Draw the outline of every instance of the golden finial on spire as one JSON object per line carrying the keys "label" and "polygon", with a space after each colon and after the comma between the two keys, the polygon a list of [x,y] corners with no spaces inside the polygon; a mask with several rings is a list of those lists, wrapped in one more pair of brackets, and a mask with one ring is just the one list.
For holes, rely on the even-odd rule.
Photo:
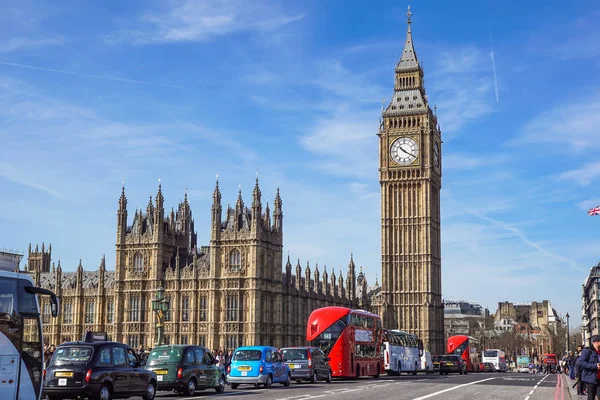
{"label": "golden finial on spire", "polygon": [[412,14],[410,9],[410,5],[408,5],[407,18],[407,23],[410,24],[411,24],[411,18]]}

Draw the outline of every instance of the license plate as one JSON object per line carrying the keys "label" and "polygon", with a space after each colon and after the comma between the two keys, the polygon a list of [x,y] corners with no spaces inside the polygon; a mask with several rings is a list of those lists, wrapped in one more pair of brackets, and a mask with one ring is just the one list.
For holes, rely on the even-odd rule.
{"label": "license plate", "polygon": [[238,367],[238,370],[241,371],[250,371],[251,369],[251,367],[249,366],[242,366]]}
{"label": "license plate", "polygon": [[288,365],[290,369],[294,369],[295,367],[295,365],[294,364],[290,364]]}
{"label": "license plate", "polygon": [[157,381],[163,381],[163,376],[161,375],[157,375]]}
{"label": "license plate", "polygon": [[166,370],[155,370],[154,372],[158,375],[167,375],[168,373],[168,371]]}
{"label": "license plate", "polygon": [[295,363],[294,368],[299,369],[297,368],[302,368],[302,365],[298,364],[296,364]]}
{"label": "license plate", "polygon": [[58,386],[66,386],[67,384],[67,380],[66,378],[62,378],[58,380]]}
{"label": "license plate", "polygon": [[69,372],[60,371],[56,372],[55,373],[55,377],[66,377],[68,378],[73,377],[73,372]]}
{"label": "license plate", "polygon": [[241,376],[247,376],[248,372],[246,371],[242,371],[241,374]]}
{"label": "license plate", "polygon": [[453,366],[453,363],[446,363],[447,366]]}

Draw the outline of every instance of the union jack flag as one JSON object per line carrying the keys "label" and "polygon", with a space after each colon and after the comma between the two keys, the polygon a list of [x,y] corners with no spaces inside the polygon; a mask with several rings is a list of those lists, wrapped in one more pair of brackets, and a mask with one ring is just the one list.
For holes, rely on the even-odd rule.
{"label": "union jack flag", "polygon": [[597,206],[588,210],[588,214],[589,216],[600,215],[600,206]]}

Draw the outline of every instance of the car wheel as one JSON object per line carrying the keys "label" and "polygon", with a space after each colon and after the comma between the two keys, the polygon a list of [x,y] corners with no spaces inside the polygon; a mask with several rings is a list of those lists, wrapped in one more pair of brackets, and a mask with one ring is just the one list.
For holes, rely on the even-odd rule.
{"label": "car wheel", "polygon": [[283,384],[283,386],[288,387],[290,386],[291,380],[291,375],[288,373],[286,381]]}
{"label": "car wheel", "polygon": [[232,389],[234,390],[238,388],[239,386],[239,384],[237,383],[232,383],[231,386]]}
{"label": "car wheel", "polygon": [[326,380],[327,383],[331,383],[332,379],[332,373],[330,369],[328,372],[328,374]]}
{"label": "car wheel", "polygon": [[150,382],[147,387],[145,396],[144,394],[143,396],[143,400],[154,400],[154,399],[156,395],[156,385],[154,382]]}
{"label": "car wheel", "polygon": [[110,400],[111,398],[111,392],[110,388],[107,384],[103,384],[100,390],[98,397],[99,400]]}
{"label": "car wheel", "polygon": [[215,387],[216,394],[217,393],[223,393],[225,389],[225,377],[222,375],[221,375],[218,382],[218,386]]}
{"label": "car wheel", "polygon": [[265,388],[271,388],[272,386],[272,379],[271,375],[268,375],[267,380],[264,385]]}
{"label": "car wheel", "polygon": [[186,390],[186,394],[189,396],[193,396],[195,394],[196,390],[196,382],[194,378],[191,378],[188,383]]}

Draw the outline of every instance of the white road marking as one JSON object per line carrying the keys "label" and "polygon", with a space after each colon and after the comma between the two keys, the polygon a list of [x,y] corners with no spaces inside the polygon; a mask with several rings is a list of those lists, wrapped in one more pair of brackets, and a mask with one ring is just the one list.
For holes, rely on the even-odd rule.
{"label": "white road marking", "polygon": [[491,380],[495,379],[497,378],[489,378],[481,380],[472,382],[469,383],[456,386],[436,392],[423,396],[413,399],[414,400],[423,400],[451,391],[464,387]]}
{"label": "white road marking", "polygon": [[530,391],[528,395],[532,395],[534,391],[534,389]]}
{"label": "white road marking", "polygon": [[303,399],[308,397],[309,395],[306,394],[304,395],[289,397],[287,397],[279,400],[286,400],[299,399]]}
{"label": "white road marking", "polygon": [[527,396],[527,398],[526,396],[524,400],[529,400],[530,396]]}

